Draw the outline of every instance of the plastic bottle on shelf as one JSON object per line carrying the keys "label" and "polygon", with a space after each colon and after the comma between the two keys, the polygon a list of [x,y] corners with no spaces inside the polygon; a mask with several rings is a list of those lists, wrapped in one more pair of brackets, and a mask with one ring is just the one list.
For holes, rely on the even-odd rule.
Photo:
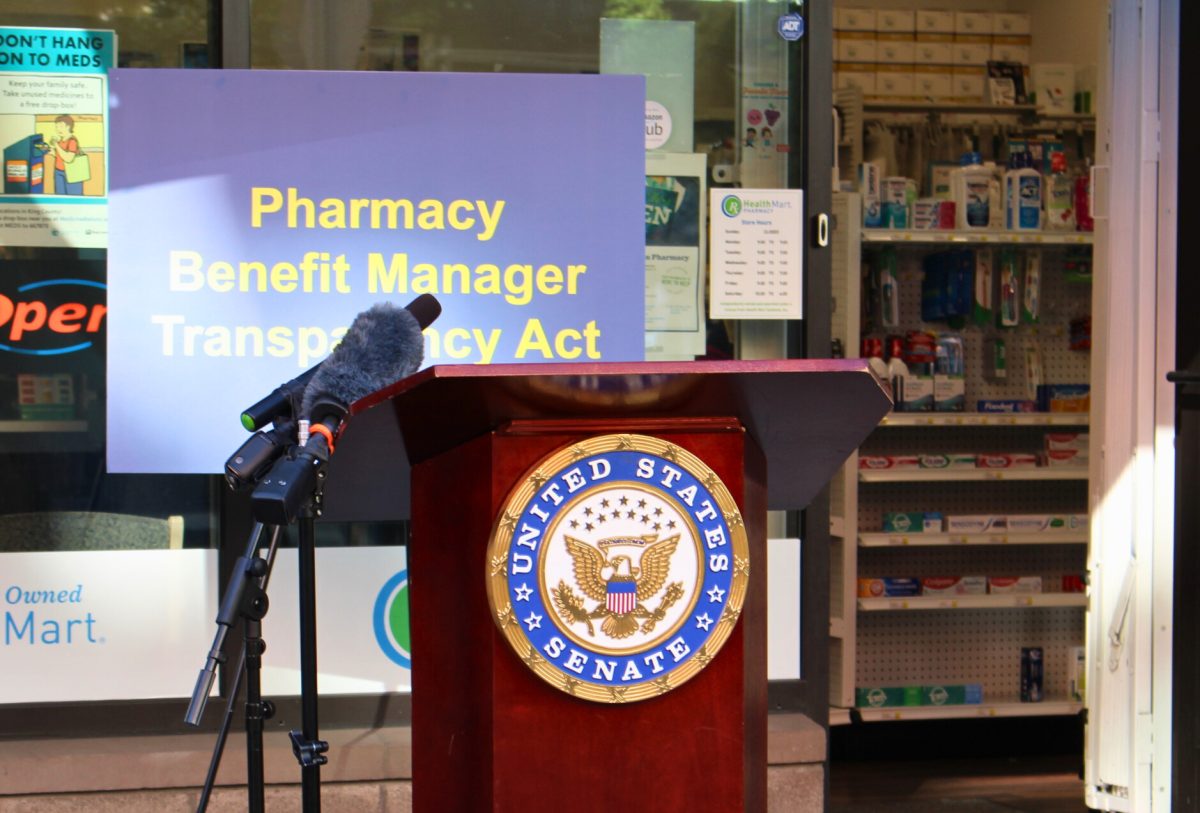
{"label": "plastic bottle on shelf", "polygon": [[1066,154],[1060,151],[1051,152],[1051,175],[1046,179],[1045,202],[1046,229],[1060,231],[1073,231],[1077,227],[1074,206],[1075,184],[1068,172]]}
{"label": "plastic bottle on shelf", "polygon": [[1006,174],[1006,196],[1007,200],[1005,226],[1011,230],[1040,230],[1042,225],[1042,175],[1034,166],[1032,155],[1027,151],[1012,157],[1009,162],[1014,165]]}
{"label": "plastic bottle on shelf", "polygon": [[1075,208],[1076,230],[1083,232],[1092,232],[1094,228],[1094,222],[1091,214],[1090,199],[1090,162],[1082,165],[1080,173],[1075,180]]}
{"label": "plastic bottle on shelf", "polygon": [[902,411],[906,401],[905,384],[909,374],[909,369],[903,359],[904,351],[903,339],[899,336],[890,336],[888,342],[887,378],[891,383],[895,408]]}
{"label": "plastic bottle on shelf", "polygon": [[964,153],[961,159],[961,166],[954,171],[953,176],[954,197],[956,209],[956,224],[958,229],[971,230],[985,230],[991,227],[989,193],[992,177],[992,171],[984,166],[979,152]]}

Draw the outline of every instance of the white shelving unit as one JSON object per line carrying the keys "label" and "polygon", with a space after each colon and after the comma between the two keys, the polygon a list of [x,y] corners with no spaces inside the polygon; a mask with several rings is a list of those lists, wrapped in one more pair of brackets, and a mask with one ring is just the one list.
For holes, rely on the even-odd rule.
{"label": "white shelving unit", "polygon": [[1046,607],[1086,607],[1086,595],[1081,593],[1042,593],[1025,595],[1009,594],[997,594],[948,596],[928,596],[861,598],[857,600],[859,612],[925,611],[932,610],[965,610]]}
{"label": "white shelving unit", "polygon": [[[963,718],[1064,715],[1077,713],[1082,705],[1066,697],[1069,649],[1083,644],[1086,593],[1060,592],[1060,576],[1085,572],[1088,536],[1086,528],[1038,533],[889,533],[881,530],[885,511],[938,511],[944,514],[1086,514],[1087,466],[996,469],[859,469],[857,453],[849,459],[831,488],[831,723]],[[861,228],[861,202],[856,194],[835,194],[833,333],[851,355],[857,352],[861,335],[862,264],[889,246],[898,253],[901,324],[892,333],[915,329],[941,331],[945,326],[920,322],[921,259],[932,252],[977,246],[1043,252],[1043,320],[1003,333],[1009,346],[1009,382],[989,381],[980,376],[983,337],[998,334],[989,328],[966,328],[968,405],[981,398],[1019,398],[1026,346],[1039,346],[1048,382],[1087,382],[1089,354],[1067,351],[1067,323],[1078,312],[1072,303],[1091,294],[1088,284],[1069,282],[1057,272],[1066,253],[1092,244],[1091,234],[1041,232],[1034,234],[893,231]],[[862,446],[864,455],[1037,452],[1047,432],[1088,431],[1087,413],[891,413]],[[1046,592],[1030,595],[937,596],[858,598],[858,578],[981,575],[1041,575]],[[934,683],[982,683],[984,704],[963,706],[854,708],[858,687],[924,685]],[[1040,645],[1045,652],[1045,702],[1019,703],[1020,649]]]}
{"label": "white shelving unit", "polygon": [[946,244],[983,245],[1066,246],[1093,245],[1093,235],[1089,233],[1044,231],[1038,232],[943,230],[908,230],[871,228],[862,230],[862,242],[869,244],[941,245]]}
{"label": "white shelving unit", "polygon": [[858,480],[863,483],[915,483],[954,482],[1085,480],[1089,476],[1085,467],[1062,467],[1058,468],[1042,467],[1037,468],[987,469],[872,470],[859,470]]}
{"label": "white shelving unit", "polygon": [[1046,545],[1085,544],[1088,540],[1086,528],[1078,531],[1064,532],[1017,533],[1006,532],[971,534],[949,533],[925,533],[903,534],[888,532],[860,532],[858,536],[859,547],[867,548],[908,546],[917,547],[1021,545]]}

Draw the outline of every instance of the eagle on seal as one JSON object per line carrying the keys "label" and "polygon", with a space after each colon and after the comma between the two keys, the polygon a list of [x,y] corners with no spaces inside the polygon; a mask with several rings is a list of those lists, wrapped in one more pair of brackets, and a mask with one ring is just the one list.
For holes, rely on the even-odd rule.
{"label": "eagle on seal", "polygon": [[[560,614],[567,623],[586,623],[588,634],[595,636],[592,620],[601,619],[601,631],[615,639],[627,638],[638,631],[649,632],[665,615],[665,610],[682,596],[682,583],[677,582],[669,586],[659,607],[652,611],[642,604],[662,589],[668,577],[671,560],[680,538],[679,534],[660,540],[654,534],[637,537],[618,537],[603,539],[595,546],[564,534],[566,546],[573,560],[573,571],[576,583],[585,596],[600,603],[590,611],[585,608],[583,602],[562,579],[552,593]],[[631,556],[622,553],[609,557],[604,550],[623,546],[641,547],[643,551],[636,566]]]}

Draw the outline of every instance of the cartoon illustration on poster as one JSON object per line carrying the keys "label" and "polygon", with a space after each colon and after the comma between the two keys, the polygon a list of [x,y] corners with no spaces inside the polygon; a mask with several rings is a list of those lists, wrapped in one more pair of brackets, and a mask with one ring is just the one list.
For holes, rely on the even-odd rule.
{"label": "cartoon illustration on poster", "polygon": [[3,150],[3,186],[0,190],[0,244],[30,246],[106,247],[107,233],[108,96],[106,71],[115,64],[116,39],[112,31],[0,27],[0,146]]}

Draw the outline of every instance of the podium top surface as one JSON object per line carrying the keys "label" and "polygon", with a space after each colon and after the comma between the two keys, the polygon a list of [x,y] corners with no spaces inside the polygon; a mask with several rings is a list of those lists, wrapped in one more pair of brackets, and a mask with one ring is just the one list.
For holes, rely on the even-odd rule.
{"label": "podium top surface", "polygon": [[891,407],[890,400],[864,360],[856,359],[476,365],[432,366],[356,402],[330,465],[325,518],[337,520],[388,520],[408,517],[408,467],[511,421],[610,418],[638,419],[728,417],[739,419],[767,457],[768,499],[770,509],[800,509],[807,504]]}

